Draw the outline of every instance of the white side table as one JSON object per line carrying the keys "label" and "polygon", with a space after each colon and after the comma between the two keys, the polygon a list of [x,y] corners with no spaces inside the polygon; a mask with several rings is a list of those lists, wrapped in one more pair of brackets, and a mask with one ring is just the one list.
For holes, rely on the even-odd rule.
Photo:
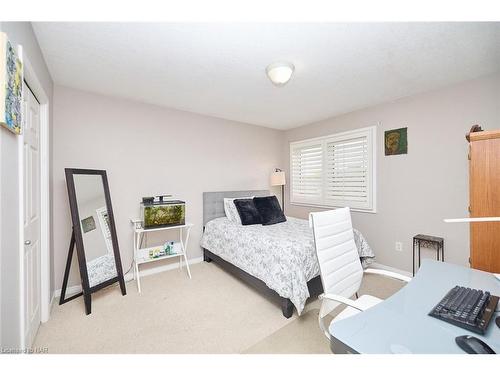
{"label": "white side table", "polygon": [[[190,231],[193,224],[187,223],[183,225],[163,227],[147,229],[142,227],[142,220],[138,219],[130,219],[134,230],[134,278],[137,282],[138,293],[141,293],[139,265],[166,259],[178,257],[179,259],[179,268],[182,269],[182,258],[184,258],[188,275],[191,279],[191,275],[186,252]],[[152,250],[160,248],[160,246],[141,248],[142,242],[150,232],[166,231],[169,230],[179,230],[179,242],[174,242],[175,254],[167,255],[155,258],[150,258],[149,253]]]}

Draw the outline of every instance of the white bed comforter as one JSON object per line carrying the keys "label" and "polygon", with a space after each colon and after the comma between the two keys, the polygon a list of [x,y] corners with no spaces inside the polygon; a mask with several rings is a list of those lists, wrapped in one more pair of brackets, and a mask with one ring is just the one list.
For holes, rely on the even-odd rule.
{"label": "white bed comforter", "polygon": [[[205,226],[205,230],[201,242],[201,246],[264,282],[267,286],[275,291],[282,297],[290,299],[300,315],[309,296],[307,282],[319,274],[319,268],[313,244],[312,231],[309,227],[308,221],[287,216],[287,221],[269,226],[257,225],[243,226],[230,221],[226,216],[209,221]],[[373,252],[359,232],[354,230],[356,243],[364,266],[372,262],[374,257]]]}

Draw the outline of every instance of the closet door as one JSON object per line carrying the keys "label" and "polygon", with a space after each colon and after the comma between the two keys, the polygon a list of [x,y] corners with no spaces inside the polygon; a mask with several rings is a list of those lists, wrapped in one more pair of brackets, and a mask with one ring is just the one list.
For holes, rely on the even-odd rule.
{"label": "closet door", "polygon": [[[486,131],[470,134],[470,205],[471,217],[483,217],[500,216],[500,131]],[[470,223],[471,247],[471,267],[477,269],[496,273],[500,273],[500,222]]]}

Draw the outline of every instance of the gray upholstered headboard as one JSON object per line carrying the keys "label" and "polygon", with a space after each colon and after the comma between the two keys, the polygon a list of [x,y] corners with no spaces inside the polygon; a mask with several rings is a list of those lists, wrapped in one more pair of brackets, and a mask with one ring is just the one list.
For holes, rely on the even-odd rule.
{"label": "gray upholstered headboard", "polygon": [[250,196],[267,196],[271,193],[267,190],[249,190],[247,191],[234,191],[212,192],[203,192],[203,225],[213,219],[225,216],[224,205],[224,198],[234,198]]}

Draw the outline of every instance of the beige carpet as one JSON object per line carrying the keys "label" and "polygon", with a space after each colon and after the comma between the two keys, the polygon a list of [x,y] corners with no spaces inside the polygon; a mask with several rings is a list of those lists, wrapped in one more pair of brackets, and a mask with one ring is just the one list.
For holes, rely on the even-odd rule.
{"label": "beige carpet", "polygon": [[[296,314],[290,319],[284,318],[278,305],[212,263],[202,263],[191,266],[193,278],[189,279],[183,271],[174,270],[142,278],[142,294],[138,295],[135,282],[127,283],[127,296],[122,297],[117,286],[110,287],[93,295],[92,314],[86,317],[81,297],[62,306],[55,304],[49,321],[41,326],[35,340],[34,347],[47,348],[49,353],[329,353],[328,343],[317,326],[317,311],[320,305],[317,300],[309,302],[300,318]],[[370,275],[365,278],[362,288],[363,292],[384,298],[395,292],[403,284],[375,276]]]}
{"label": "beige carpet", "polygon": [[[285,326],[243,352],[250,354],[331,354],[328,340],[320,330],[318,324],[319,302],[317,300],[308,305],[307,311],[299,317],[294,317],[295,319]],[[373,275],[365,275],[360,291],[360,295],[365,294],[369,294],[383,299],[388,297],[400,289],[405,283]],[[330,318],[332,318],[343,309],[340,307],[333,311]]]}

